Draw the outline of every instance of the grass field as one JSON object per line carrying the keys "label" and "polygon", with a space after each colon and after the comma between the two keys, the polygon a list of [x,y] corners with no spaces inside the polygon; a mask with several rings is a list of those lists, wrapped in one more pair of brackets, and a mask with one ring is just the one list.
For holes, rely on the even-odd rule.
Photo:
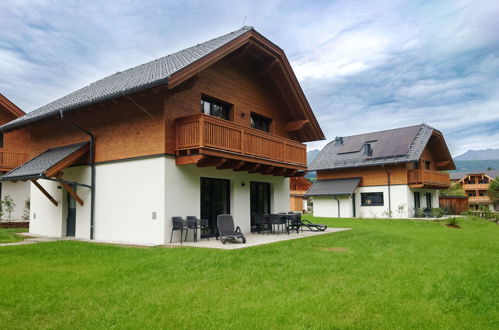
{"label": "grass field", "polygon": [[17,233],[22,232],[26,232],[27,230],[28,229],[20,228],[7,228],[9,229],[0,228],[0,244],[5,243],[9,243],[22,241],[23,239],[22,237],[16,234]]}
{"label": "grass field", "polygon": [[351,231],[282,242],[239,250],[222,250],[191,248],[138,248],[65,241],[29,245],[0,247],[0,318],[2,329],[21,328],[264,328],[461,328],[490,329],[499,327],[499,225],[477,219],[467,219],[460,222],[461,229],[448,228],[440,223],[420,221],[374,220],[321,220],[334,227],[353,227]]}

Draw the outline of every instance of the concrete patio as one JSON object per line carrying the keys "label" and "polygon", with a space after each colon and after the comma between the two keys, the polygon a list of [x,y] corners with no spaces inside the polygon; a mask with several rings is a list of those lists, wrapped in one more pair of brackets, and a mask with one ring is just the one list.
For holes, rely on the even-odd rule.
{"label": "concrete patio", "polygon": [[254,234],[250,233],[245,235],[247,241],[245,245],[240,240],[233,242],[229,241],[224,245],[220,240],[216,240],[214,237],[209,239],[200,239],[196,242],[192,242],[191,238],[185,243],[175,242],[164,246],[175,247],[185,246],[189,247],[210,248],[229,250],[236,249],[240,249],[255,246],[302,238],[335,233],[343,231],[351,230],[351,228],[329,228],[322,232],[318,232],[306,230],[298,233],[294,232],[290,233],[289,235],[285,233],[275,234],[260,234],[256,233]]}

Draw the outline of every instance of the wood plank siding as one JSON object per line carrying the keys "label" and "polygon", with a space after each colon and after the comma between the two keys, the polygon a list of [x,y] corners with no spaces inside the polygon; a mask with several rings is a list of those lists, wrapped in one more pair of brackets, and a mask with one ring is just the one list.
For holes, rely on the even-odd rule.
{"label": "wood plank siding", "polygon": [[[289,112],[286,104],[276,91],[276,87],[262,74],[255,73],[255,59],[242,56],[236,60],[230,57],[220,60],[185,82],[170,90],[165,85],[87,107],[66,114],[65,118],[93,132],[96,136],[95,157],[96,162],[105,162],[144,156],[165,154],[191,157],[177,164],[198,163],[202,158],[190,156],[208,147],[213,151],[209,157],[222,157],[232,160],[250,161],[255,164],[265,165],[261,170],[276,175],[292,176],[297,173],[288,170],[306,170],[306,146],[300,142],[301,138],[293,131],[293,127],[302,127],[306,121]],[[50,148],[89,140],[87,136],[56,116],[43,119],[30,125],[31,137],[30,159]],[[200,102],[203,95],[231,104],[230,121],[201,114]],[[251,128],[251,113],[271,119],[269,133]]]}
{"label": "wood plank siding", "polygon": [[[29,146],[30,136],[27,129],[22,129],[3,133],[3,146],[0,146],[0,172],[7,172],[19,166],[28,160],[29,154]],[[0,94],[0,126],[18,117],[24,113],[12,103]]]}

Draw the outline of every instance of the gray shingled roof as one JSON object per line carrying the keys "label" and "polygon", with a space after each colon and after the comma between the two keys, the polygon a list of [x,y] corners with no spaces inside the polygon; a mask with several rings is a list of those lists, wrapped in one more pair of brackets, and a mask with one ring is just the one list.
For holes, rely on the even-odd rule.
{"label": "gray shingled roof", "polygon": [[321,180],[315,181],[304,196],[334,196],[351,195],[360,183],[360,178],[344,178],[346,179],[341,179]]}
{"label": "gray shingled roof", "polygon": [[6,130],[21,126],[54,115],[61,111],[68,111],[130,93],[167,83],[168,78],[173,74],[185,67],[197,61],[228,43],[236,38],[253,29],[253,27],[245,26],[238,30],[214,39],[135,67],[106,77],[48,104],[26,114],[26,115],[1,126],[0,130]]}
{"label": "gray shingled roof", "polygon": [[89,143],[87,142],[83,142],[76,144],[61,147],[53,148],[46,151],[15,169],[0,177],[0,181],[26,180],[42,178],[46,171]]}
{"label": "gray shingled roof", "polygon": [[495,178],[499,177],[499,170],[484,170],[486,171],[474,170],[476,171],[460,172],[450,172],[450,179],[453,180],[459,180],[466,176],[470,174],[485,174],[495,179]]}
{"label": "gray shingled roof", "polygon": [[[317,170],[347,168],[365,166],[393,164],[419,160],[420,157],[432,134],[434,129],[426,124],[419,125],[376,132],[345,137],[343,137],[343,144],[336,144],[334,140],[325,146],[319,154],[309,166],[309,170]],[[371,144],[373,151],[372,157],[367,155],[365,145],[366,141]]]}

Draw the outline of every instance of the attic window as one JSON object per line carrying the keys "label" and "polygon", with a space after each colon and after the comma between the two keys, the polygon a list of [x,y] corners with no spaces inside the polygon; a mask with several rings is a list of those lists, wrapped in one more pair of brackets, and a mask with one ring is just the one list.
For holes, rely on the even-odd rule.
{"label": "attic window", "polygon": [[366,143],[365,146],[365,152],[368,157],[372,156],[373,155],[373,151],[371,143]]}
{"label": "attic window", "polygon": [[232,108],[230,104],[207,97],[203,96],[201,100],[201,112],[208,115],[228,120],[230,120],[230,112]]}

